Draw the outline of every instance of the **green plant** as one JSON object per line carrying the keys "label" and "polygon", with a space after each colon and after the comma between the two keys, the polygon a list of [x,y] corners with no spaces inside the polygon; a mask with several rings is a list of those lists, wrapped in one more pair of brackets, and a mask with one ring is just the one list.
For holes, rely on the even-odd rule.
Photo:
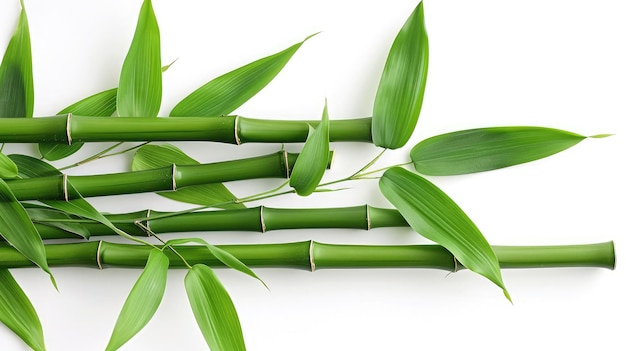
{"label": "green plant", "polygon": [[[209,289],[208,287],[203,287],[202,283],[198,280],[197,279],[195,284],[194,281],[193,277],[209,276],[210,274],[205,269],[201,268],[195,270],[190,279],[185,279],[189,281],[188,283],[192,286],[189,290],[193,291],[197,289],[199,289],[198,291]],[[83,212],[79,213],[78,214],[78,215],[84,216],[93,220],[99,221],[106,225],[111,225],[107,221],[103,220],[99,215],[94,213],[89,209],[85,210],[85,209],[79,206],[76,207],[80,207],[79,210]],[[399,187],[401,191],[403,189],[402,187],[407,184],[400,181],[396,181],[397,178],[392,178],[393,174],[398,172],[397,170],[393,170],[391,174],[387,179],[391,180],[393,186],[385,185],[384,188],[391,189],[392,193],[393,191],[394,186],[395,186]],[[311,182],[315,182],[315,179],[312,179],[306,176],[306,172],[304,176],[305,181],[303,182],[307,183],[303,186],[303,193],[308,193],[311,186]],[[68,204],[58,203],[49,204],[49,205],[55,207],[61,207],[65,211],[69,211],[77,215],[77,214],[77,213],[71,211],[76,211],[76,209],[68,208]],[[316,161],[317,156],[311,156],[313,157],[309,157],[308,161],[313,165],[309,167],[313,167],[317,164],[320,164],[321,161]],[[392,143],[390,144],[386,144],[383,146],[387,146],[391,148],[395,148],[399,145]],[[153,64],[153,69],[155,65],[160,71],[161,67],[161,63],[160,62]],[[196,304],[201,304],[203,299],[199,299],[195,298],[196,299],[191,299],[196,301]],[[435,191],[431,191],[427,190],[426,192],[430,194],[439,194]],[[65,194],[73,193],[72,192],[71,186],[69,191],[64,191]],[[65,224],[68,225],[73,222],[69,221],[60,222]],[[139,261],[145,261],[145,258],[139,258]],[[407,206],[397,205],[395,206],[401,207],[402,211],[402,207],[406,207]],[[396,195],[402,193],[402,191],[397,192],[396,190]],[[254,197],[254,196],[250,199],[258,199],[258,197]],[[403,130],[400,132],[405,132],[406,135],[407,130]],[[497,277],[493,278],[492,276],[492,279],[498,280],[498,278]],[[155,113],[150,113],[146,112],[146,114],[157,114]],[[319,194],[319,196],[325,196],[325,194]],[[209,335],[207,338],[211,340],[212,339]],[[163,262],[162,258],[161,260],[158,260],[158,262]],[[232,347],[228,347],[225,349],[232,349]],[[293,184],[292,185],[300,186],[302,185]],[[321,153],[321,155],[326,155],[325,153]],[[408,160],[404,160],[400,162],[405,162]],[[73,184],[71,181],[67,184]],[[210,340],[209,343],[211,345],[213,345]],[[325,165],[326,161],[327,160],[323,160]],[[133,114],[136,112],[128,112]],[[395,195],[387,195],[392,197]],[[142,290],[139,286],[138,290]],[[142,111],[139,114],[143,115]],[[331,117],[332,115],[332,108],[331,110]],[[383,141],[383,143],[388,143],[385,141]],[[142,120],[140,123],[144,123]],[[393,126],[396,123],[392,123]],[[332,130],[332,124],[331,126],[331,132]],[[410,204],[409,207],[413,207]],[[209,248],[213,248],[210,245]],[[502,286],[501,282],[496,282],[501,284]],[[483,245],[483,249],[484,247],[486,245]],[[219,294],[214,296],[219,296]],[[10,171],[11,167],[9,167]],[[408,215],[409,217],[412,215]],[[210,278],[208,279],[212,279],[214,278]],[[66,123],[65,119],[64,122]],[[391,138],[394,139],[394,137]],[[296,190],[298,190],[297,187]],[[382,190],[385,191],[385,189]],[[445,198],[444,201],[446,201]],[[480,233],[477,234],[480,235]],[[35,141],[37,140],[32,140]],[[318,156],[320,155],[319,153]],[[294,179],[293,177],[292,180]],[[231,199],[226,199],[229,200]],[[236,201],[235,204],[237,203]],[[481,269],[476,269],[479,270]]]}

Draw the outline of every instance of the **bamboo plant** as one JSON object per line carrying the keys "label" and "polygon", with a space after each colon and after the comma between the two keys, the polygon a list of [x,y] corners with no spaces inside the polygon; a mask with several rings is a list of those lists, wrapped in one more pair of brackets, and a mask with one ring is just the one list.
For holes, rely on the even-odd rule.
{"label": "bamboo plant", "polygon": [[[136,150],[131,171],[123,173],[69,176],[48,162],[25,155],[0,155],[0,233],[7,243],[0,250],[0,320],[34,350],[45,350],[42,327],[31,303],[7,269],[39,265],[56,284],[50,266],[80,265],[137,267],[144,268],[123,306],[106,349],[116,351],[144,327],[154,315],[163,299],[169,267],[188,268],[184,286],[197,323],[210,350],[244,350],[246,344],[233,302],[210,266],[228,266],[263,282],[248,266],[305,268],[408,267],[437,268],[455,271],[466,267],[495,283],[510,301],[500,268],[569,267],[615,267],[613,242],[583,245],[507,247],[490,245],[476,225],[450,197],[422,175],[448,176],[488,171],[534,161],[568,149],[588,137],[558,129],[530,126],[469,129],[438,135],[415,144],[410,153],[410,162],[372,170],[386,150],[401,149],[408,143],[417,124],[424,96],[429,62],[429,48],[422,3],[417,6],[396,37],[390,49],[374,101],[372,117],[334,121],[325,104],[319,121],[280,121],[228,116],[271,82],[306,40],[211,80],[179,102],[166,117],[157,117],[161,107],[164,66],[161,61],[160,29],[150,0],[143,1],[133,39],[121,69],[119,86],[88,97],[63,109],[56,116],[32,118],[34,101],[29,29],[23,2],[19,22],[0,67],[0,117],[0,132],[0,143],[38,143],[42,159],[55,162],[76,153],[84,142],[115,141],[115,145],[70,166]],[[377,246],[324,244],[312,240],[278,244],[215,246],[200,238],[163,239],[161,233],[187,231],[296,229],[301,228],[371,228],[408,226],[438,245]],[[340,191],[333,187],[349,181],[376,178],[382,195],[396,208],[358,207],[311,209],[246,207],[246,203],[293,193],[304,196],[324,191]],[[202,165],[172,145],[147,145],[153,141],[195,141],[200,140],[240,144],[252,142],[304,143],[299,157],[282,150],[272,155]],[[198,209],[170,212],[148,210],[125,214],[101,214],[84,197],[140,192],[156,192],[170,199],[202,206]],[[331,154],[329,143],[335,141],[371,142],[384,151],[349,177],[322,182]],[[281,176],[289,179],[277,188],[238,198],[221,181]],[[45,245],[42,239],[81,237],[116,234],[136,243],[128,244],[97,241]],[[127,141],[145,142],[120,151],[113,151]],[[158,245],[139,236],[156,236]]]}

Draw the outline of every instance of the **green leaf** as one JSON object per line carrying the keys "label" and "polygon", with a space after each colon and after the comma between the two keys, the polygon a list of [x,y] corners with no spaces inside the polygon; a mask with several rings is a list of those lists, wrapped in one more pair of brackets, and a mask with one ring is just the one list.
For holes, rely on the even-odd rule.
{"label": "green leaf", "polygon": [[174,245],[180,245],[188,243],[195,243],[206,247],[212,255],[225,265],[258,280],[267,288],[267,286],[263,280],[258,277],[254,271],[230,253],[216,246],[210,244],[204,240],[199,238],[184,238],[180,239],[173,239],[166,242],[164,249]]}
{"label": "green leaf", "polygon": [[[195,204],[205,206],[211,206],[226,209],[246,208],[242,203],[230,203],[238,198],[228,190],[224,184],[216,183],[185,187],[175,191],[163,192],[158,192],[159,195],[176,201]],[[200,163],[187,155],[181,150],[170,144],[159,145],[147,145],[143,146],[135,153],[132,163],[132,171],[144,170],[168,166],[172,164],[183,165],[195,165]],[[225,203],[229,204],[218,205]]]}
{"label": "green leaf", "polygon": [[245,347],[242,330],[236,310],[229,295],[211,268],[201,264],[195,264],[185,277],[185,286],[190,304],[199,327],[211,351],[244,351]]}
{"label": "green leaf", "polygon": [[539,127],[494,127],[459,131],[440,135],[429,138],[415,145],[411,152],[411,159],[417,171],[423,174],[434,175],[452,175],[463,174],[493,170],[536,160],[552,155],[575,145],[587,137],[562,130]]}
{"label": "green leaf", "polygon": [[8,157],[4,154],[0,152],[0,178],[5,179],[15,178],[16,177],[18,173],[18,169],[14,162]]}
{"label": "green leaf", "polygon": [[159,27],[153,10],[151,0],[144,0],[140,11],[139,18],[134,37],[122,67],[117,98],[117,108],[119,116],[134,117],[156,117],[159,111],[162,97],[162,76]]}
{"label": "green leaf", "polygon": [[262,58],[216,78],[207,83],[186,97],[176,105],[170,113],[171,117],[190,116],[201,116],[214,117],[228,114],[242,105],[255,95],[274,79],[304,42],[313,36],[313,34],[301,42],[273,55]]}
{"label": "green leaf", "polygon": [[490,245],[476,226],[457,204],[442,191],[424,178],[399,167],[392,167],[384,173],[379,182],[380,189],[383,194],[399,211],[414,230],[423,236],[441,245],[451,252],[460,263],[467,268],[486,277],[502,289],[506,297],[511,300],[502,280],[501,273],[498,260]]}
{"label": "green leaf", "polygon": [[[67,191],[68,197],[72,199],[68,201],[58,200],[42,200],[41,202],[55,209],[75,215],[96,221],[108,227],[117,233],[124,236],[129,235],[116,227],[87,201],[86,201],[69,181],[67,181]],[[55,167],[41,160],[25,155],[10,155],[9,157],[18,165],[19,175],[23,178],[34,178],[58,175],[63,175]]]}
{"label": "green leaf", "polygon": [[383,148],[395,149],[404,146],[411,136],[417,123],[421,108],[425,89],[429,56],[428,39],[424,23],[423,3],[420,3],[408,19],[395,39],[388,56],[379,85],[374,104],[372,122],[372,135],[374,144]]}
{"label": "green leaf", "polygon": [[24,208],[15,197],[4,180],[0,179],[0,235],[19,252],[50,275],[51,279],[56,288],[56,284],[48,266],[45,249],[40,236]]}
{"label": "green leaf", "polygon": [[329,155],[329,119],[328,115],[327,104],[325,105],[322,116],[322,120],[318,127],[309,132],[307,139],[299,156],[296,161],[288,184],[295,189],[296,193],[302,196],[307,196],[314,192],[322,178],[328,163]]}
{"label": "green leaf", "polygon": [[133,287],[121,311],[114,328],[112,335],[106,348],[107,351],[113,351],[118,349],[140,331],[150,320],[156,312],[162,300],[165,291],[169,261],[166,255],[158,249],[153,249],[150,254],[144,270]]}
{"label": "green leaf", "polygon": [[[73,104],[60,111],[58,114],[64,114],[71,113],[75,115],[85,116],[106,117],[110,116],[116,111],[117,87],[92,95]],[[82,147],[83,143],[74,143],[70,145],[63,144],[43,143],[38,144],[40,154],[46,159],[52,161],[62,159],[75,153]]]}
{"label": "green leaf", "polygon": [[36,312],[30,301],[24,292],[7,269],[0,269],[0,321],[24,341],[28,346],[37,351],[41,351],[45,350],[44,336],[41,324]]}
{"label": "green leaf", "polygon": [[29,28],[26,13],[23,5],[17,26],[5,52],[0,68],[0,117],[32,117],[34,105],[34,96],[31,47]]}
{"label": "green leaf", "polygon": [[51,227],[57,228],[66,232],[74,234],[84,238],[89,238],[90,234],[87,228],[82,223],[72,222],[73,218],[66,213],[58,210],[41,206],[42,207],[30,207],[25,204],[23,204],[28,215],[34,223]]}

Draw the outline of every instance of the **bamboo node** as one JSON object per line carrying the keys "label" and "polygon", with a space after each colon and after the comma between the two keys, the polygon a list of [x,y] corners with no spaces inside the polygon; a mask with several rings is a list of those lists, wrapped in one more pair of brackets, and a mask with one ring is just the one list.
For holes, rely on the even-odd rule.
{"label": "bamboo node", "polygon": [[288,152],[285,150],[281,150],[283,151],[283,155],[286,174],[286,178],[288,179],[290,178],[290,174],[289,163]]}
{"label": "bamboo node", "polygon": [[99,269],[101,270],[103,269],[101,259],[101,249],[103,242],[101,239],[98,244],[96,256],[96,261]]}
{"label": "bamboo node", "polygon": [[366,228],[368,231],[371,230],[371,222],[370,211],[370,207],[367,203],[365,206],[366,212],[366,220],[367,228]]}
{"label": "bamboo node", "polygon": [[68,178],[67,174],[63,174],[63,196],[65,201],[68,202],[69,202],[68,183]]}
{"label": "bamboo node", "polygon": [[264,207],[262,204],[260,207],[260,219],[261,229],[261,233],[265,233],[266,231],[266,226],[264,216]]}
{"label": "bamboo node", "polygon": [[67,115],[66,122],[66,136],[68,145],[70,145],[72,144],[71,127],[71,123],[72,113],[68,113]]}
{"label": "bamboo node", "polygon": [[177,168],[176,164],[172,164],[172,177],[171,175],[172,181],[172,191],[176,191],[177,190],[176,177]]}
{"label": "bamboo node", "polygon": [[239,135],[239,125],[240,117],[239,115],[235,115],[234,126],[234,138],[236,145],[241,145],[241,141]]}
{"label": "bamboo node", "polygon": [[316,267],[315,265],[314,258],[314,241],[312,240],[310,241],[309,252],[309,256],[310,266],[311,272],[314,272]]}

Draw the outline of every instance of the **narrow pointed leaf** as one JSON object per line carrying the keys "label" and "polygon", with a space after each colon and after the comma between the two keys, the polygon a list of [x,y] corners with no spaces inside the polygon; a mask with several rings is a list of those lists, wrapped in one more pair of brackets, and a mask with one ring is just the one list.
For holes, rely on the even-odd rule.
{"label": "narrow pointed leaf", "polygon": [[232,300],[212,269],[205,265],[197,264],[185,276],[185,286],[190,304],[199,327],[211,351],[242,351],[246,349],[239,319]]}
{"label": "narrow pointed leaf", "polygon": [[[72,184],[68,180],[67,187],[68,197],[72,199],[68,201],[58,200],[41,200],[41,202],[55,209],[75,215],[96,221],[108,227],[120,235],[126,236],[129,235],[120,230],[86,200],[82,197]],[[53,166],[41,160],[25,155],[10,155],[11,159],[18,165],[19,175],[23,178],[33,178],[57,175],[63,174]]]}
{"label": "narrow pointed leaf", "polygon": [[[70,113],[82,116],[107,117],[111,116],[116,111],[117,87],[92,95],[73,104],[60,111],[58,114],[65,114]],[[83,143],[74,143],[70,145],[46,143],[41,143],[38,145],[40,154],[46,159],[52,161],[61,159],[71,155],[76,152],[82,147]]]}
{"label": "narrow pointed leaf", "polygon": [[5,52],[0,68],[0,117],[32,117],[34,105],[34,96],[31,47],[29,28],[26,13],[24,8],[22,8],[17,26]]}
{"label": "narrow pointed leaf", "polygon": [[378,88],[374,104],[372,122],[372,135],[374,144],[383,148],[395,149],[404,146],[411,136],[417,123],[421,108],[426,84],[429,54],[428,39],[424,23],[424,16],[423,3],[420,3],[408,19],[395,39],[388,56]]}
{"label": "narrow pointed leaf", "polygon": [[31,348],[36,351],[41,351],[45,350],[44,337],[41,324],[36,312],[30,301],[24,292],[7,269],[0,269],[0,321],[18,336]]}
{"label": "narrow pointed leaf", "polygon": [[120,116],[135,117],[156,117],[159,111],[162,97],[162,74],[160,44],[160,34],[158,24],[152,6],[151,0],[144,0],[139,16],[137,27],[128,53],[122,67],[117,98],[117,111]]}
{"label": "narrow pointed leaf", "polygon": [[17,176],[18,172],[17,166],[15,164],[11,159],[4,154],[0,152],[0,178],[5,179],[15,178]]}
{"label": "narrow pointed leaf", "polygon": [[[245,208],[242,203],[229,203],[238,198],[221,183],[215,183],[186,187],[173,191],[157,193],[162,196],[176,201],[226,209]],[[150,169],[168,166],[172,164],[183,165],[194,165],[200,163],[187,155],[181,150],[170,144],[158,145],[147,145],[143,146],[138,150],[133,158],[132,167],[133,171]]]}
{"label": "narrow pointed leaf", "polygon": [[0,179],[0,235],[18,251],[27,258],[41,268],[50,275],[52,282],[56,285],[48,266],[45,249],[42,240],[24,208],[15,197],[8,186],[5,181]]}
{"label": "narrow pointed leaf", "polygon": [[431,175],[453,175],[487,171],[511,166],[536,160],[555,154],[575,145],[587,137],[562,130],[539,127],[494,127],[459,131],[440,135],[429,138],[415,145],[411,152],[411,159],[416,169],[419,173]]}
{"label": "narrow pointed leaf", "polygon": [[190,94],[176,105],[169,115],[173,117],[188,116],[203,116],[214,117],[230,113],[242,105],[255,95],[274,79],[304,42],[313,36],[309,36],[303,41],[275,54],[263,58],[248,64],[214,79]]}
{"label": "narrow pointed leaf", "polygon": [[206,247],[212,255],[225,265],[258,280],[267,288],[267,286],[263,280],[258,277],[256,273],[232,254],[216,246],[210,244],[204,240],[199,238],[183,238],[181,239],[173,239],[167,241],[164,247],[165,248],[175,245],[180,245],[190,243],[195,243]]}
{"label": "narrow pointed leaf", "polygon": [[311,131],[295,164],[289,182],[290,186],[294,188],[297,194],[303,196],[307,196],[314,192],[321,180],[328,163],[329,153],[329,120],[327,106],[326,104],[323,111],[321,123],[312,131]]}
{"label": "narrow pointed leaf", "polygon": [[451,252],[462,265],[471,270],[486,277],[502,289],[506,297],[510,300],[502,279],[498,260],[490,245],[476,226],[457,204],[442,191],[430,182],[418,175],[398,167],[394,167],[384,173],[379,182],[380,189],[383,194],[398,210],[416,232],[425,237],[441,245]]}
{"label": "narrow pointed leaf", "polygon": [[81,223],[71,221],[73,218],[64,212],[50,208],[43,207],[28,207],[24,204],[23,204],[27,213],[33,222],[37,224],[44,225],[62,230],[69,233],[75,234],[84,238],[89,238],[90,234],[86,227]]}
{"label": "narrow pointed leaf", "polygon": [[144,270],[133,287],[121,311],[116,323],[109,342],[105,351],[113,351],[118,349],[140,331],[150,320],[156,312],[162,300],[165,291],[169,261],[166,255],[158,249],[153,249],[150,254]]}

